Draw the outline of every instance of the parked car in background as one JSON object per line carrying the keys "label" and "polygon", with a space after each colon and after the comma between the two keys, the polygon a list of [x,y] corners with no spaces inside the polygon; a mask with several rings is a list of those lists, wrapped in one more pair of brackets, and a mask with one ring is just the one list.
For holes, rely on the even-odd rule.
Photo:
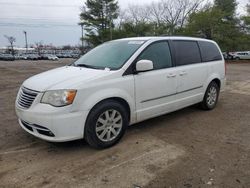
{"label": "parked car in background", "polygon": [[14,61],[15,59],[15,57],[13,55],[9,54],[0,54],[0,60],[9,61]]}
{"label": "parked car in background", "polygon": [[21,55],[17,54],[15,55],[14,56],[15,60],[21,60],[21,58],[22,60]]}
{"label": "parked car in background", "polygon": [[41,59],[46,60],[54,60],[55,61],[59,59],[56,55],[50,54],[43,54],[42,56],[41,54]]}
{"label": "parked car in background", "polygon": [[231,60],[235,59],[234,58],[234,56],[235,52],[228,52],[227,56],[228,54],[228,59]]}
{"label": "parked car in background", "polygon": [[50,54],[48,55],[47,56],[48,60],[58,61],[56,60],[60,59],[55,55]]}
{"label": "parked car in background", "polygon": [[15,55],[15,60],[27,60],[27,56],[23,54],[19,54]]}
{"label": "parked car in background", "polygon": [[67,53],[63,54],[64,58],[72,58],[72,55],[70,53]]}
{"label": "parked car in background", "polygon": [[39,57],[41,57],[41,60],[48,60],[48,55],[50,54],[43,54]]}
{"label": "parked car in background", "polygon": [[26,54],[27,59],[30,60],[38,60],[42,58],[38,55],[36,54]]}
{"label": "parked car in background", "polygon": [[56,56],[59,58],[63,58],[63,54],[61,53],[56,53]]}
{"label": "parked car in background", "polygon": [[28,55],[26,54],[22,54],[23,60],[28,60]]}
{"label": "parked car in background", "polygon": [[53,142],[61,142],[84,138],[92,147],[103,148],[110,147],[118,142],[124,134],[127,126],[155,117],[198,103],[205,110],[213,110],[216,106],[220,92],[224,87],[226,79],[225,70],[225,62],[218,46],[214,41],[187,37],[143,37],[141,38],[128,38],[107,42],[95,48],[70,65],[36,75],[24,81],[17,95],[16,104],[16,112],[19,119],[19,123],[24,130],[33,135],[42,139]]}
{"label": "parked car in background", "polygon": [[250,59],[250,52],[248,51],[243,51],[241,52],[237,52],[233,53],[233,59],[238,60],[246,60]]}
{"label": "parked car in background", "polygon": [[225,52],[222,53],[225,60],[228,60],[228,54]]}
{"label": "parked car in background", "polygon": [[225,60],[233,60],[234,58],[234,52],[224,52],[222,53]]}
{"label": "parked car in background", "polygon": [[76,59],[80,58],[80,54],[72,54],[72,58]]}
{"label": "parked car in background", "polygon": [[75,58],[76,59],[80,57],[80,55],[75,53],[58,53],[55,55],[59,58]]}

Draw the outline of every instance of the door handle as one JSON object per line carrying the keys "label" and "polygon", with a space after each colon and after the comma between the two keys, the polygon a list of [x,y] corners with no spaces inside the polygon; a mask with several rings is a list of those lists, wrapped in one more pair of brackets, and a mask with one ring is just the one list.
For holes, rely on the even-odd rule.
{"label": "door handle", "polygon": [[176,74],[174,73],[169,73],[167,76],[167,78],[171,78],[176,77]]}
{"label": "door handle", "polygon": [[185,71],[183,71],[178,74],[181,76],[187,75],[187,72]]}

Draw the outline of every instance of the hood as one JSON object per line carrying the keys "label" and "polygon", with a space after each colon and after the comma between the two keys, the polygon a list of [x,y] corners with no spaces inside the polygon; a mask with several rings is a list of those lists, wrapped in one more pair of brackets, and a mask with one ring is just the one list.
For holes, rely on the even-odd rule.
{"label": "hood", "polygon": [[58,68],[38,74],[29,78],[23,83],[24,87],[28,88],[33,90],[42,92],[43,91],[57,89],[75,89],[73,88],[69,88],[69,82],[72,87],[75,83],[83,82],[95,79],[107,75],[111,71],[107,70],[102,70],[85,68],[69,66],[65,66],[65,67]]}

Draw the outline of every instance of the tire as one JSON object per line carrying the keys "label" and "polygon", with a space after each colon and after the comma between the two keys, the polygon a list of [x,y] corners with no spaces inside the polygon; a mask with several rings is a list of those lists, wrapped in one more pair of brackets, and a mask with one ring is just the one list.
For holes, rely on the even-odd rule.
{"label": "tire", "polygon": [[93,108],[88,116],[85,126],[84,137],[87,143],[91,146],[95,148],[100,149],[107,148],[112,146],[119,142],[120,138],[121,139],[125,132],[129,122],[128,117],[128,113],[126,109],[123,105],[118,102],[114,100],[106,100],[100,103],[99,103]]}
{"label": "tire", "polygon": [[237,60],[237,61],[241,59],[238,57],[236,57],[235,60]]}
{"label": "tire", "polygon": [[204,110],[211,110],[215,108],[217,104],[219,95],[219,91],[220,91],[218,84],[214,81],[212,81],[209,85],[207,89],[202,102],[201,103],[201,108]]}

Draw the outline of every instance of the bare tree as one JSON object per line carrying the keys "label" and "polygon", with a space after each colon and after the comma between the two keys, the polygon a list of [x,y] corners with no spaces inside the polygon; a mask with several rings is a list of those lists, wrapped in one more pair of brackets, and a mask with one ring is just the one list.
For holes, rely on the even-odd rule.
{"label": "bare tree", "polygon": [[248,2],[246,6],[247,15],[249,16],[250,14],[250,0],[248,0]]}
{"label": "bare tree", "polygon": [[199,7],[202,1],[203,0],[178,0],[174,1],[170,0],[162,0],[159,2],[163,7],[164,11],[163,12],[162,18],[165,23],[168,24],[169,28],[169,34],[173,34],[175,32],[176,28],[183,28],[183,27],[186,22],[189,15],[196,11]]}
{"label": "bare tree", "polygon": [[14,57],[14,42],[16,42],[16,38],[12,36],[10,36],[4,35],[4,37],[8,40],[9,44],[10,42],[11,52]]}
{"label": "bare tree", "polygon": [[163,23],[163,19],[162,17],[164,14],[164,6],[162,6],[162,3],[156,2],[152,2],[151,4],[147,6],[147,9],[150,15],[149,17],[150,21],[155,22],[157,26],[159,26]]}
{"label": "bare tree", "polygon": [[127,23],[128,22],[135,24],[133,25],[138,25],[140,23],[145,23],[149,22],[150,13],[148,11],[146,6],[134,5],[129,5],[129,7],[122,13],[124,13],[124,17]]}
{"label": "bare tree", "polygon": [[204,0],[174,0],[176,1],[170,0],[161,0],[158,2],[152,2],[151,4],[142,6],[136,5],[131,5],[124,11],[120,13],[120,18],[123,18],[119,21],[122,22],[122,21],[131,23],[135,26],[142,23],[153,23],[154,26],[159,27],[164,26],[166,29],[166,33],[171,35],[175,33],[177,28],[183,28],[186,23],[189,16],[191,14],[198,10],[201,6],[201,4],[204,4]]}
{"label": "bare tree", "polygon": [[122,25],[126,20],[126,11],[121,9],[119,9],[119,18],[116,20],[114,21],[116,21],[115,24],[117,28],[121,29]]}

